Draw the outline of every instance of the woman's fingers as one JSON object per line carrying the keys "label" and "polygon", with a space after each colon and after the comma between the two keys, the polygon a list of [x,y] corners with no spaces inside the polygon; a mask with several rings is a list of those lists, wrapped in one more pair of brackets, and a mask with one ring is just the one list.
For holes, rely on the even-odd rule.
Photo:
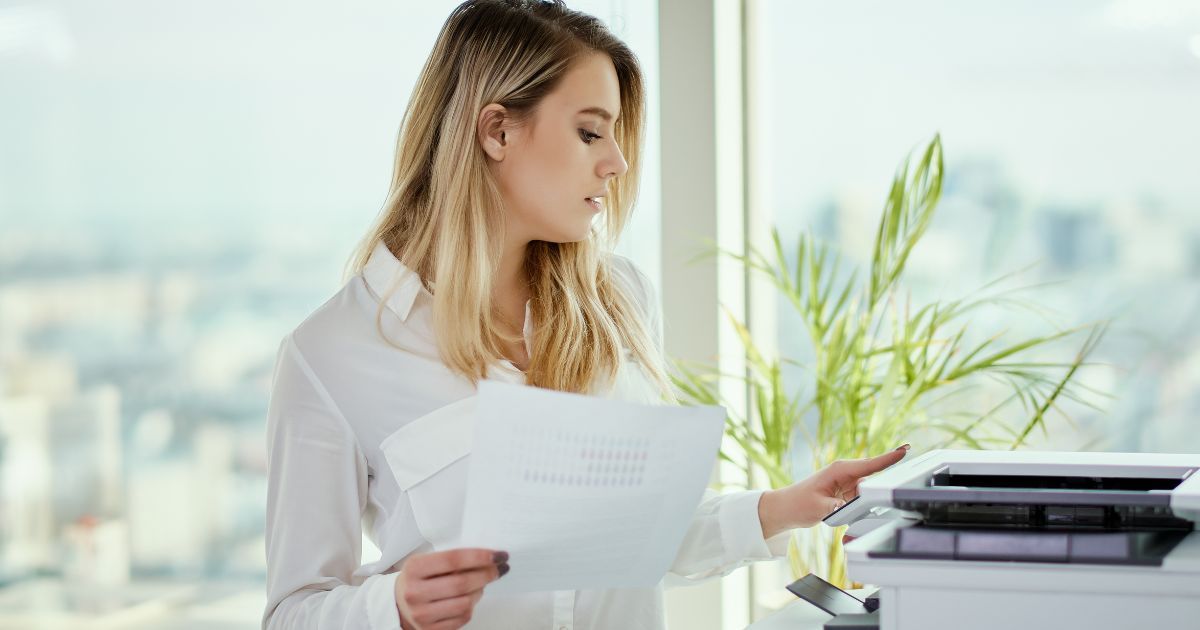
{"label": "woman's fingers", "polygon": [[484,587],[508,571],[508,556],[507,552],[473,548],[450,550],[412,556],[406,561],[396,581],[396,603],[402,625],[406,630],[414,627],[423,630],[456,630],[470,621],[474,607],[482,596]]}
{"label": "woman's fingers", "polygon": [[422,607],[422,616],[428,620],[425,625],[436,624],[444,621],[461,617],[468,617],[484,591],[480,590],[468,594],[432,602]]}
{"label": "woman's fingers", "polygon": [[[414,585],[410,591],[413,597],[426,602],[437,602],[441,600],[451,599],[480,591],[488,584],[500,577],[500,567],[490,564],[484,568],[441,575],[427,578]],[[501,565],[506,571],[508,565]]]}
{"label": "woman's fingers", "polygon": [[435,553],[425,554],[411,558],[404,566],[404,570],[417,579],[484,568],[501,564],[507,562],[508,556],[507,552],[475,548],[464,548]]}
{"label": "woman's fingers", "polygon": [[848,477],[856,480],[883,470],[898,462],[906,456],[910,446],[906,444],[892,451],[871,458],[852,460],[844,460],[836,462],[838,477]]}

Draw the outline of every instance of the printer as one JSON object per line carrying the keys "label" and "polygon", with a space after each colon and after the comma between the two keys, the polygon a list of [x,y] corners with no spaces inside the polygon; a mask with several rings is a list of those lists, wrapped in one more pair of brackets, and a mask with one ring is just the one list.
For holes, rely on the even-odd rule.
{"label": "printer", "polygon": [[[878,586],[878,625],[883,630],[986,630],[1200,628],[1200,537],[1192,530],[1200,515],[1200,455],[1165,454],[935,450],[904,461],[860,483],[860,495],[825,521],[831,525],[851,524],[850,533],[866,531],[845,546],[849,579]],[[874,520],[873,529],[856,526]]]}

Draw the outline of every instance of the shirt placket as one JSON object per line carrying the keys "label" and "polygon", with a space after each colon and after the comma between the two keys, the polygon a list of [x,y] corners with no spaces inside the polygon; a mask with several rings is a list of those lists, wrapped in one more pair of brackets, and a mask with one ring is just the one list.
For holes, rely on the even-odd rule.
{"label": "shirt placket", "polygon": [[575,600],[575,591],[572,590],[568,591],[554,591],[554,612],[553,616],[554,622],[552,628],[555,630],[573,630],[573,612]]}

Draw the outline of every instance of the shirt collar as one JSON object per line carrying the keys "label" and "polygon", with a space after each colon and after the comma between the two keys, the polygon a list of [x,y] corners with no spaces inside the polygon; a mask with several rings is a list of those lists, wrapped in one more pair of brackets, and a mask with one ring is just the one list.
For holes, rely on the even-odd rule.
{"label": "shirt collar", "polygon": [[422,292],[428,293],[425,289],[418,274],[407,267],[397,259],[381,239],[376,244],[363,270],[363,278],[369,288],[380,298],[387,296],[386,304],[402,321],[407,320],[416,299]]}
{"label": "shirt collar", "polygon": [[[386,304],[402,321],[406,321],[418,296],[423,293],[432,297],[424,287],[419,275],[399,261],[382,241],[377,242],[362,272],[367,286],[379,297],[388,296]],[[530,310],[532,304],[527,300],[525,307],[525,316],[523,328],[524,343],[527,354],[532,352],[531,340],[533,332]],[[524,374],[507,361],[502,361],[503,366],[510,369],[517,374]]]}

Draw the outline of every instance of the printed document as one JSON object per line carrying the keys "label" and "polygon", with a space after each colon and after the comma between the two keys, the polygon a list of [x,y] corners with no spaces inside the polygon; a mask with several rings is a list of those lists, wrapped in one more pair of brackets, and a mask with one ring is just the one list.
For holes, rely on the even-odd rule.
{"label": "printed document", "polygon": [[490,381],[480,381],[461,545],[509,551],[511,572],[488,586],[489,592],[645,587],[659,583],[676,555],[714,467],[723,431],[725,409],[715,406],[690,407],[646,405]]}

